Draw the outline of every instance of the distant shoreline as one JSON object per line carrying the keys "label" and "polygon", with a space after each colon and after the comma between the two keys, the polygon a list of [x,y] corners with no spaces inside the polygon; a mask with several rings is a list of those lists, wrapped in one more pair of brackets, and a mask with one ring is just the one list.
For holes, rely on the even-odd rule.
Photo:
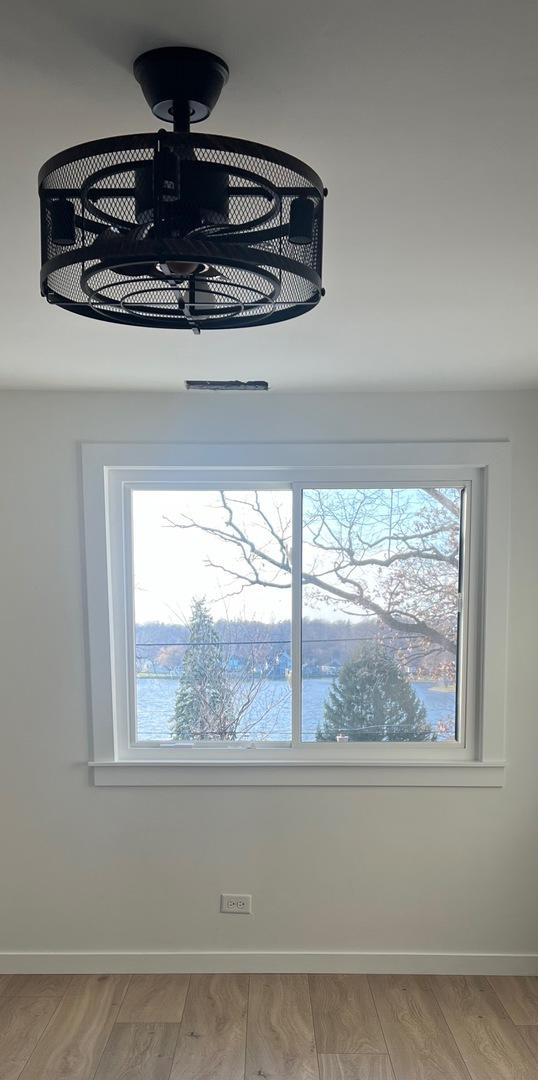
{"label": "distant shoreline", "polygon": [[[432,692],[444,694],[453,694],[457,691],[455,685],[436,685],[433,680],[425,679],[410,679],[412,685],[425,685],[429,686]],[[136,675],[137,679],[145,680],[147,679],[170,680],[178,680],[182,676],[175,674],[141,672]],[[330,680],[337,676],[321,675],[303,676],[303,681]],[[268,676],[268,681],[275,682],[284,682],[288,681],[285,677],[272,679]]]}

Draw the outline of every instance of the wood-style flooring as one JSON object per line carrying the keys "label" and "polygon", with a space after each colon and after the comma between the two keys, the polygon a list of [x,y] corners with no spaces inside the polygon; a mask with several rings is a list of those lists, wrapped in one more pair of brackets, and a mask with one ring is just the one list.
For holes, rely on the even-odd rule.
{"label": "wood-style flooring", "polygon": [[538,977],[308,975],[177,975],[0,976],[0,1080],[538,1080]]}

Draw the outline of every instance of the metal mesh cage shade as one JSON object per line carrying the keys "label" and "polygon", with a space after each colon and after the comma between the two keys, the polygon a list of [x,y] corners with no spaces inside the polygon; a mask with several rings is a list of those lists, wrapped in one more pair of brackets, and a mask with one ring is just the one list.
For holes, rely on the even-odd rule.
{"label": "metal mesh cage shade", "polygon": [[77,146],[54,157],[42,167],[39,178],[42,237],[41,290],[48,300],[85,316],[134,325],[200,329],[213,329],[270,323],[299,315],[317,305],[321,296],[322,225],[324,189],[318,176],[299,160],[256,143],[215,136],[162,132],[102,140]]}

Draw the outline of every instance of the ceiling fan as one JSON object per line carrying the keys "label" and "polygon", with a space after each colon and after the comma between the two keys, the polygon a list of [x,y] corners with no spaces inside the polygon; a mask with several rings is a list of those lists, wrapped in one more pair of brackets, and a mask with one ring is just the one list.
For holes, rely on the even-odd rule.
{"label": "ceiling fan", "polygon": [[41,293],[51,303],[84,316],[129,325],[194,330],[239,328],[282,321],[309,312],[324,294],[321,278],[324,198],[328,194],[316,172],[297,158],[258,143],[215,135],[192,133],[189,125],[208,119],[229,76],[227,63],[209,52],[185,47],[170,47],[148,51],[135,59],[134,74],[155,117],[172,125],[172,130],[102,139],[68,148],[45,163],[39,173],[42,260]]}

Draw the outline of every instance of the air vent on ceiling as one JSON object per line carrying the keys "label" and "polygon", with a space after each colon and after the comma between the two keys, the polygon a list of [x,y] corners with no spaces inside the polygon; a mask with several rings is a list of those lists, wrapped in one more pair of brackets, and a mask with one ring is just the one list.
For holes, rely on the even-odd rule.
{"label": "air vent on ceiling", "polygon": [[203,390],[220,391],[237,390],[256,391],[263,390],[267,391],[269,387],[267,382],[263,380],[251,380],[247,381],[231,380],[186,380],[185,385],[187,390]]}

